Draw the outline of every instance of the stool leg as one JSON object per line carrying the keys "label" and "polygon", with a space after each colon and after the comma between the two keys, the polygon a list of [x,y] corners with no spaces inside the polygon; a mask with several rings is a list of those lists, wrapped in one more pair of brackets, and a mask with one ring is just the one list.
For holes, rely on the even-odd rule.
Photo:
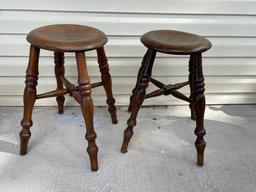
{"label": "stool leg", "polygon": [[133,90],[132,91],[132,95],[130,97],[130,103],[128,108],[128,112],[131,112],[131,106],[133,98],[135,93],[138,88],[138,84],[141,78],[142,78],[142,74],[145,62],[146,56],[147,58],[148,51],[147,51],[143,58],[140,69],[139,70],[137,75],[137,79],[136,84]]}
{"label": "stool leg", "polygon": [[206,145],[206,143],[204,139],[204,135],[206,134],[206,130],[204,128],[204,119],[205,105],[205,101],[204,90],[205,92],[204,86],[205,86],[203,73],[202,66],[202,60],[201,53],[196,53],[192,55],[193,59],[193,64],[195,72],[194,83],[194,94],[193,98],[194,102],[194,106],[196,115],[196,127],[194,132],[197,137],[196,142],[195,140],[195,145],[197,152],[197,163],[199,166],[203,166],[204,162],[204,152]]}
{"label": "stool leg", "polygon": [[[63,90],[63,84],[61,78],[62,77],[63,77],[65,72],[64,63],[64,53],[62,52],[54,52],[54,57],[55,69],[55,73],[57,84],[57,90]],[[59,114],[63,114],[64,110],[64,105],[65,97],[63,96],[57,96],[56,99],[58,106],[58,112]]]}
{"label": "stool leg", "polygon": [[126,153],[127,151],[128,145],[130,140],[133,135],[133,128],[136,124],[136,120],[138,112],[144,100],[146,93],[146,89],[150,80],[153,65],[156,54],[156,51],[150,49],[149,48],[148,53],[145,59],[145,66],[142,72],[142,79],[141,77],[138,83],[138,87],[135,91],[132,101],[131,106],[131,113],[130,117],[127,122],[128,126],[125,130],[124,133],[124,137],[122,146],[121,151],[122,153]]}
{"label": "stool leg", "polygon": [[[194,73],[193,58],[191,54],[189,62],[189,75],[190,91],[190,99],[194,100],[193,99],[194,91]],[[194,105],[194,101],[193,101],[192,101],[189,106],[190,108],[191,114],[191,118],[192,120],[196,120],[196,115]]]}
{"label": "stool leg", "polygon": [[113,124],[117,124],[118,120],[117,119],[116,111],[115,100],[112,93],[112,85],[111,76],[109,72],[109,66],[108,64],[106,55],[103,47],[98,49],[97,48],[98,61],[101,74],[101,78],[107,97],[107,101],[105,102],[109,105],[108,110],[110,113],[112,121]]}
{"label": "stool leg", "polygon": [[31,45],[30,50],[29,61],[26,73],[26,79],[25,84],[26,84],[23,97],[24,107],[24,111],[23,118],[21,122],[22,129],[20,133],[20,155],[25,155],[27,152],[28,141],[29,141],[31,135],[30,128],[31,127],[33,123],[31,118],[32,116],[32,112],[33,108],[36,98],[36,89],[38,77],[38,64],[40,49],[37,48]]}
{"label": "stool leg", "polygon": [[91,167],[92,171],[97,171],[98,169],[98,165],[97,156],[98,148],[96,144],[95,140],[97,136],[94,130],[93,117],[93,102],[91,96],[91,87],[89,78],[86,65],[85,56],[84,52],[76,52],[76,59],[77,63],[78,75],[79,91],[81,99],[81,109],[84,119],[86,127],[86,133],[85,137],[88,142],[88,146],[87,151],[89,155],[91,163]]}

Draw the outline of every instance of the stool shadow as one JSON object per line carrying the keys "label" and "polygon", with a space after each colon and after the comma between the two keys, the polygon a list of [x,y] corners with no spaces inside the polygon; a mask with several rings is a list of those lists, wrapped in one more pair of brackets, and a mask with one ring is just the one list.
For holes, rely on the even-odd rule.
{"label": "stool shadow", "polygon": [[255,104],[253,105],[231,105],[213,106],[208,106],[209,108],[210,109],[214,111],[221,111],[226,114],[231,116],[240,117],[251,118],[256,117],[256,106]]}
{"label": "stool shadow", "polygon": [[11,153],[17,155],[19,155],[18,150],[19,152],[19,145],[4,141],[0,140],[0,152],[4,152]]}

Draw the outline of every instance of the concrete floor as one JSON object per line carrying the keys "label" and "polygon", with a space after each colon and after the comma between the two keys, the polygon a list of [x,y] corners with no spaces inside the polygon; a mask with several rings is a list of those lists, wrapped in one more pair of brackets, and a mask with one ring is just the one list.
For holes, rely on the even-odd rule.
{"label": "concrete floor", "polygon": [[119,108],[118,112],[119,124],[112,125],[106,108],[95,108],[95,127],[98,135],[97,142],[99,149],[99,160],[100,170],[91,173],[86,148],[87,144],[84,139],[85,129],[79,107],[67,107],[64,115],[57,115],[55,107],[36,107],[33,116],[34,125],[31,130],[32,134],[29,147],[29,153],[22,157],[18,155],[19,143],[20,120],[22,116],[22,107],[0,107],[0,192],[7,192],[96,192],[192,192],[196,191],[209,192],[256,192],[256,105],[225,105],[223,106],[210,106],[206,108],[205,123],[207,133],[206,137],[207,145],[205,157],[206,162],[204,167],[200,168],[195,164],[194,131],[195,123],[188,118],[189,110],[187,106],[181,106],[142,108],[139,114],[137,126],[127,154],[120,154],[120,150],[125,124],[129,115],[124,108]]}

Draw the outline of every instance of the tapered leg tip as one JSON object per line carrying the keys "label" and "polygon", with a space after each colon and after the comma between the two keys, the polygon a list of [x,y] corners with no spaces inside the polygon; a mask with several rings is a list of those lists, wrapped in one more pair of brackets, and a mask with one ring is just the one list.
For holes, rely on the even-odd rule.
{"label": "tapered leg tip", "polygon": [[94,167],[91,167],[91,170],[94,172],[98,171],[98,166]]}
{"label": "tapered leg tip", "polygon": [[117,124],[118,122],[116,112],[115,113],[111,113],[111,116],[112,124]]}
{"label": "tapered leg tip", "polygon": [[20,134],[21,141],[20,142],[20,155],[26,155],[27,153],[28,145],[28,141],[30,137],[30,135],[26,137],[25,138],[21,136],[23,134]]}
{"label": "tapered leg tip", "polygon": [[63,111],[58,111],[58,114],[63,114],[65,112]]}
{"label": "tapered leg tip", "polygon": [[127,149],[122,147],[121,149],[121,153],[127,153],[129,151]]}
{"label": "tapered leg tip", "polygon": [[117,116],[116,110],[117,112],[117,110],[115,106],[113,107],[109,107],[108,111],[109,111],[111,118],[113,124],[117,124],[118,123]]}
{"label": "tapered leg tip", "polygon": [[121,149],[121,153],[127,153],[128,146],[131,138],[132,138],[133,134],[133,127],[128,126],[125,130],[124,133],[124,137]]}
{"label": "tapered leg tip", "polygon": [[20,155],[23,156],[27,154],[27,151],[23,150],[20,150]]}
{"label": "tapered leg tip", "polygon": [[98,163],[97,156],[93,157],[90,157],[91,169],[93,171],[97,171],[98,169]]}
{"label": "tapered leg tip", "polygon": [[112,120],[112,124],[117,124],[118,122],[118,120]]}
{"label": "tapered leg tip", "polygon": [[202,157],[198,157],[197,161],[197,165],[201,167],[204,165],[204,158]]}

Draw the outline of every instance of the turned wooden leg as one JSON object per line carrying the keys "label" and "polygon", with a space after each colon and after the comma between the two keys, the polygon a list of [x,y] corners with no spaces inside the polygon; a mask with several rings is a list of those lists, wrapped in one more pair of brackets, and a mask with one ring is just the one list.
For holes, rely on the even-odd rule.
{"label": "turned wooden leg", "polygon": [[137,75],[137,79],[136,84],[133,90],[132,91],[132,95],[130,97],[130,103],[128,108],[128,112],[131,112],[132,99],[133,99],[135,93],[138,88],[138,84],[142,77],[142,73],[144,68],[145,62],[146,56],[147,58],[148,51],[147,51],[143,58],[140,69],[139,70]]}
{"label": "turned wooden leg", "polygon": [[150,49],[149,48],[148,53],[145,59],[145,67],[142,72],[142,79],[141,77],[138,83],[138,87],[135,91],[132,101],[131,106],[131,112],[130,117],[127,122],[128,126],[125,130],[124,132],[124,136],[123,143],[121,148],[121,152],[126,154],[128,146],[130,140],[133,135],[133,128],[136,124],[136,120],[138,112],[144,100],[146,93],[146,89],[150,80],[153,65],[156,54],[156,51]]}
{"label": "turned wooden leg", "polygon": [[196,120],[196,116],[194,104],[193,98],[194,92],[194,73],[193,58],[191,54],[189,62],[189,76],[190,92],[190,99],[192,99],[192,101],[189,105],[191,113],[191,118],[192,120]]}
{"label": "turned wooden leg", "polygon": [[31,135],[30,128],[33,124],[31,119],[33,107],[36,99],[36,88],[38,77],[38,64],[40,49],[36,48],[37,47],[30,46],[30,50],[29,61],[26,73],[26,79],[25,84],[26,84],[23,97],[24,107],[24,111],[23,118],[21,122],[22,129],[20,133],[20,155],[25,155],[27,152],[28,141],[29,141]]}
{"label": "turned wooden leg", "polygon": [[106,55],[103,47],[98,49],[97,48],[98,61],[101,74],[101,78],[107,97],[107,101],[105,102],[109,105],[108,109],[110,113],[112,121],[113,124],[117,124],[118,120],[117,119],[116,111],[115,100],[112,93],[112,85],[111,76],[109,72],[109,67]]}
{"label": "turned wooden leg", "polygon": [[[57,90],[63,90],[63,84],[61,78],[62,77],[63,77],[65,72],[64,63],[64,53],[62,52],[54,52],[54,57],[55,69],[55,73],[57,84]],[[64,105],[65,97],[63,96],[57,96],[56,99],[58,106],[58,112],[59,114],[63,114],[64,110]]]}
{"label": "turned wooden leg", "polygon": [[78,77],[79,91],[81,99],[81,108],[85,123],[86,127],[86,133],[85,137],[88,142],[88,146],[87,151],[89,155],[91,163],[91,167],[92,171],[97,171],[98,169],[98,165],[97,156],[98,148],[95,140],[97,136],[94,130],[93,117],[93,102],[91,96],[91,87],[86,65],[85,56],[84,52],[76,52],[76,56],[78,72]]}
{"label": "turned wooden leg", "polygon": [[197,137],[196,142],[195,140],[195,145],[197,152],[197,163],[200,167],[204,165],[204,152],[206,145],[206,143],[204,139],[204,134],[205,136],[206,132],[204,128],[204,122],[205,102],[205,98],[204,93],[205,89],[204,88],[205,84],[204,83],[204,79],[202,67],[202,60],[201,53],[196,53],[192,55],[193,59],[193,66],[195,71],[194,76],[195,74],[194,81],[194,96],[193,94],[194,105],[196,116],[196,127],[194,132]]}

